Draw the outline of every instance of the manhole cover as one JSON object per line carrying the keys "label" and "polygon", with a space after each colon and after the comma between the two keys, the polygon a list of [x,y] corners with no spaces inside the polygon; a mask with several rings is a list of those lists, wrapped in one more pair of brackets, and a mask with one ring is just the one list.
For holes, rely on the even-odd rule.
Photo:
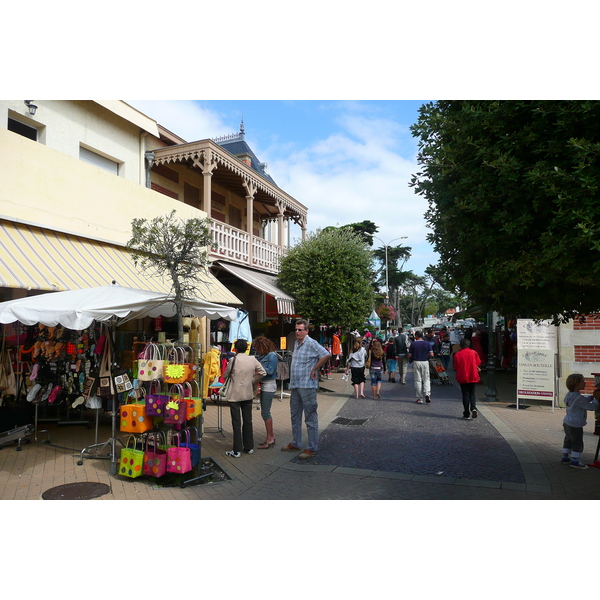
{"label": "manhole cover", "polygon": [[95,498],[104,495],[110,491],[109,486],[105,484],[96,482],[81,482],[75,483],[67,484],[51,488],[42,494],[42,499],[47,500],[85,500]]}
{"label": "manhole cover", "polygon": [[368,419],[351,419],[342,417],[338,417],[331,422],[333,423],[343,425],[349,425],[353,426],[360,425],[364,424],[367,420]]}

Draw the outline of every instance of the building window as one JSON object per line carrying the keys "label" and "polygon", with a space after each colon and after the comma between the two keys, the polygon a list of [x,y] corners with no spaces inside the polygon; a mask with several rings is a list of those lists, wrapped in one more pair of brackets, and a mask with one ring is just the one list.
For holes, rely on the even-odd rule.
{"label": "building window", "polygon": [[79,158],[84,162],[94,165],[117,175],[119,174],[119,163],[115,161],[83,147],[80,147]]}
{"label": "building window", "polygon": [[9,117],[8,120],[8,130],[23,136],[34,141],[38,141],[38,130],[35,128],[16,120]]}

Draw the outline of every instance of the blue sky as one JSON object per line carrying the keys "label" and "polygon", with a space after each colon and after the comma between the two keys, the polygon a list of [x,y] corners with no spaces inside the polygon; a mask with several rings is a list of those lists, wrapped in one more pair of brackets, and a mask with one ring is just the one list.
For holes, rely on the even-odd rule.
{"label": "blue sky", "polygon": [[[425,238],[427,231],[423,217],[427,207],[425,200],[415,195],[408,184],[411,176],[417,169],[416,157],[417,145],[408,128],[418,119],[418,110],[424,101],[408,100],[393,101],[279,100],[182,101],[126,100],[133,106],[189,142],[238,132],[243,117],[247,141],[260,160],[268,164],[268,172],[280,187],[308,208],[308,230],[313,231],[328,226],[371,220],[379,226],[377,245],[402,243],[412,247],[413,255],[404,267],[420,274],[437,259]],[[300,228],[292,226],[292,240],[300,239]],[[402,242],[396,238],[407,236]]]}

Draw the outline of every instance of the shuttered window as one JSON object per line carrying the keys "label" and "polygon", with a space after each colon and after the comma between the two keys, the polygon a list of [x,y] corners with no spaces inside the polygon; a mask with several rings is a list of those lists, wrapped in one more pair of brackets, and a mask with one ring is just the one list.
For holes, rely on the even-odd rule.
{"label": "shuttered window", "polygon": [[80,160],[104,169],[118,176],[119,164],[112,160],[98,154],[84,147],[80,147],[79,156]]}

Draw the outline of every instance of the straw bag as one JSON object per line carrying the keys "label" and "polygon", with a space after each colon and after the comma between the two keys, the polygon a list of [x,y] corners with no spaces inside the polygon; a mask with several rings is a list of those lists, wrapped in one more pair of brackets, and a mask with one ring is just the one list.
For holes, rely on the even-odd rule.
{"label": "straw bag", "polygon": [[186,352],[184,348],[180,347],[173,347],[169,353],[169,359],[164,366],[164,379],[166,383],[173,384],[178,384],[186,382],[194,378],[194,365],[186,362]]}
{"label": "straw bag", "polygon": [[[181,443],[179,447],[189,448],[191,453],[191,459],[192,467],[198,466],[201,456],[201,450],[200,439],[198,433],[198,429],[195,427],[191,427],[182,430],[182,433],[185,437],[185,443]],[[192,443],[191,432],[192,428],[196,433],[196,443]]]}
{"label": "straw bag", "polygon": [[146,415],[153,416],[164,417],[166,404],[170,399],[169,395],[161,393],[161,379],[152,380],[149,393],[145,395]]}
{"label": "straw bag", "polygon": [[[167,451],[160,448],[158,438],[159,434],[155,432],[148,435],[146,439],[144,458],[144,474],[153,477],[160,477],[166,473],[167,463]],[[148,443],[151,436],[153,439],[153,443],[150,447]]]}
{"label": "straw bag", "polygon": [[142,433],[153,429],[153,417],[146,415],[146,408],[144,404],[127,404],[120,407],[119,411],[120,431],[132,433]]}
{"label": "straw bag", "polygon": [[[133,478],[137,478],[143,474],[144,455],[144,451],[137,448],[137,442],[134,436],[129,436],[125,447],[121,449],[120,457],[119,474],[126,477]],[[133,447],[129,447],[130,439],[133,439]]]}
{"label": "straw bag", "polygon": [[154,379],[162,378],[164,373],[164,358],[161,352],[161,347],[154,343],[148,343],[140,355],[137,362],[138,374],[138,379],[141,381],[151,381]]}
{"label": "straw bag", "polygon": [[185,390],[183,386],[179,384],[177,384],[170,387],[170,398],[165,407],[164,423],[179,425],[181,426],[185,424],[187,412],[187,403],[183,399],[185,396]]}
{"label": "straw bag", "polygon": [[173,435],[173,438],[177,437],[177,445],[174,445],[168,448],[167,453],[167,472],[181,474],[188,472],[192,470],[191,453],[191,448],[180,446],[180,434],[178,433]]}

